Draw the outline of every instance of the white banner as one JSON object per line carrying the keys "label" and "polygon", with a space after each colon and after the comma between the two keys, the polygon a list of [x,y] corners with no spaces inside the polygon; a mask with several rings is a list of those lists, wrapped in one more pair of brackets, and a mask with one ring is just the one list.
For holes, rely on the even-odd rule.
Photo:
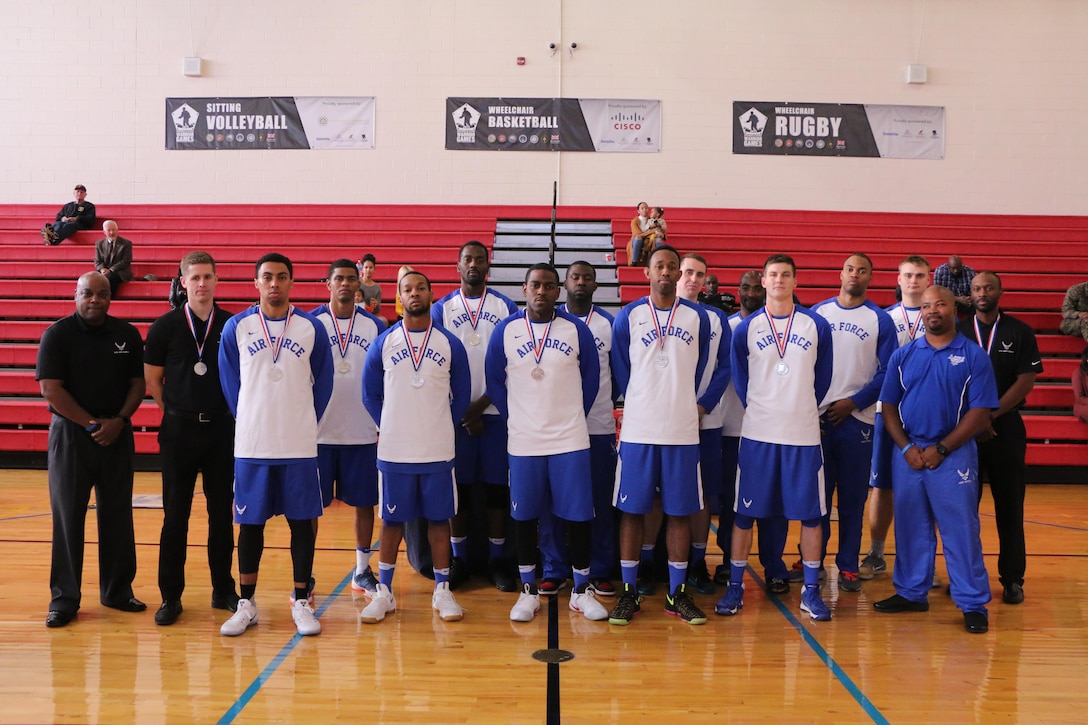
{"label": "white banner", "polygon": [[579,104],[596,151],[601,152],[659,152],[661,147],[661,131],[662,123],[661,102],[656,100],[595,99],[579,99]]}
{"label": "white banner", "polygon": [[295,102],[311,149],[365,150],[374,148],[375,97],[295,97]]}
{"label": "white banner", "polygon": [[931,159],[938,160],[944,158],[945,146],[945,107],[923,106],[876,105],[865,104],[865,112],[881,157],[890,158]]}

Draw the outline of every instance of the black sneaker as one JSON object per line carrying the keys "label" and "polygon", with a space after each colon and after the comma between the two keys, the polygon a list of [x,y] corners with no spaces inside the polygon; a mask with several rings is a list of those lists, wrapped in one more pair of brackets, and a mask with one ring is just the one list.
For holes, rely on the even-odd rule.
{"label": "black sneaker", "polygon": [[460,557],[452,556],[450,560],[450,566],[449,581],[450,589],[454,590],[471,579],[471,573],[469,567],[466,561]]}
{"label": "black sneaker", "polygon": [[768,591],[773,594],[780,595],[789,593],[790,589],[790,583],[787,579],[781,578],[773,577],[768,580]]}
{"label": "black sneaker", "polygon": [[646,596],[651,596],[655,594],[657,584],[653,564],[645,562],[640,562],[638,569],[637,584],[637,590],[639,595]]}
{"label": "black sneaker", "polygon": [[515,592],[521,589],[520,581],[518,576],[516,576],[516,566],[509,560],[502,558],[496,558],[489,561],[489,575],[490,579],[497,589],[504,592]]}
{"label": "black sneaker", "polygon": [[713,578],[714,584],[722,586],[726,586],[730,583],[731,575],[731,569],[730,565],[726,563],[717,566]]}
{"label": "black sneaker", "polygon": [[641,596],[636,592],[638,591],[625,584],[624,590],[615,606],[610,613],[608,620],[610,624],[621,626],[627,626],[640,611]]}
{"label": "black sneaker", "polygon": [[665,613],[676,616],[686,623],[693,625],[701,625],[706,623],[707,619],[705,613],[697,607],[686,589],[686,585],[681,585],[671,594],[666,596]]}
{"label": "black sneaker", "polygon": [[701,594],[713,594],[717,591],[715,585],[709,574],[705,560],[691,564],[688,569],[687,583],[695,588],[696,591]]}

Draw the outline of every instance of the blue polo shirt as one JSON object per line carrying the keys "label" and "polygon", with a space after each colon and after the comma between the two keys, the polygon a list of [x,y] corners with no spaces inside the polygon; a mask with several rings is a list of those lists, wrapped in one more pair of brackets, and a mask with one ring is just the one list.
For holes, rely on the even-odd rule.
{"label": "blue polo shirt", "polygon": [[924,335],[899,348],[892,356],[880,395],[881,402],[898,406],[904,429],[911,441],[923,447],[935,445],[953,430],[971,408],[999,408],[999,402],[993,369],[985,350],[958,333],[950,343],[938,349],[931,347]]}

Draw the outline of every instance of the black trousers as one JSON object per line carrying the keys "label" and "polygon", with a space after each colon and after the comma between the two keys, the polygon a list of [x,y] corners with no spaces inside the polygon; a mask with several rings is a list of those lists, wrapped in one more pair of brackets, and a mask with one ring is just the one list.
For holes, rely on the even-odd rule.
{"label": "black trousers", "polygon": [[48,440],[48,481],[53,524],[50,584],[52,595],[50,609],[73,614],[80,608],[86,518],[91,489],[95,491],[99,549],[100,602],[107,605],[118,605],[133,596],[132,585],[136,572],[136,558],[132,512],[134,445],[131,427],[127,424],[117,440],[108,447],[99,446],[84,428],[58,415],[53,415]]}
{"label": "black trousers", "polygon": [[227,413],[212,422],[205,423],[165,413],[158,436],[162,466],[164,520],[161,533],[158,578],[161,595],[164,600],[179,600],[185,587],[185,567],[187,555],[187,536],[197,474],[201,473],[208,519],[207,557],[214,595],[226,595],[235,592],[235,581],[231,573],[234,548],[234,533],[232,517],[234,465],[234,422]]}
{"label": "black trousers", "polygon": [[[1024,504],[1026,484],[1026,430],[1019,412],[1013,411],[1001,416],[993,421],[996,437],[978,446],[980,468],[989,482],[994,501],[996,522],[999,539],[998,571],[1003,585],[1022,584],[1026,567],[1026,550],[1024,528]],[[980,485],[979,496],[981,501],[982,489]]]}

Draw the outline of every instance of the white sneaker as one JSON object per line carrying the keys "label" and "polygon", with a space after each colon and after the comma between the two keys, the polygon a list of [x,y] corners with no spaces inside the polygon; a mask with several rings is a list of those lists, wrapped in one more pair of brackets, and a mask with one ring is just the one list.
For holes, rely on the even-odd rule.
{"label": "white sneaker", "polygon": [[537,593],[530,592],[530,585],[524,585],[521,593],[517,601],[511,610],[510,615],[511,621],[524,622],[532,621],[536,613],[540,608],[540,599]]}
{"label": "white sneaker", "polygon": [[379,583],[370,603],[364,608],[360,614],[360,621],[364,623],[373,624],[377,623],[383,620],[387,614],[396,611],[396,602],[390,590],[386,585]]}
{"label": "white sneaker", "polygon": [[432,599],[432,608],[438,612],[440,617],[444,621],[460,621],[463,617],[463,609],[457,602],[449,588],[448,582],[444,582],[436,586]]}
{"label": "white sneaker", "polygon": [[236,611],[220,628],[221,635],[228,636],[238,636],[242,634],[250,627],[258,624],[258,613],[256,605],[252,600],[246,599],[239,599]]}
{"label": "white sneaker", "polygon": [[320,634],[321,630],[321,625],[315,616],[314,612],[309,603],[305,600],[297,600],[292,607],[292,614],[298,633],[303,636],[314,635]]}
{"label": "white sneaker", "polygon": [[609,613],[596,599],[592,591],[588,588],[585,592],[579,593],[572,591],[570,597],[569,608],[573,611],[582,613],[588,619],[592,621],[599,621],[608,619]]}

